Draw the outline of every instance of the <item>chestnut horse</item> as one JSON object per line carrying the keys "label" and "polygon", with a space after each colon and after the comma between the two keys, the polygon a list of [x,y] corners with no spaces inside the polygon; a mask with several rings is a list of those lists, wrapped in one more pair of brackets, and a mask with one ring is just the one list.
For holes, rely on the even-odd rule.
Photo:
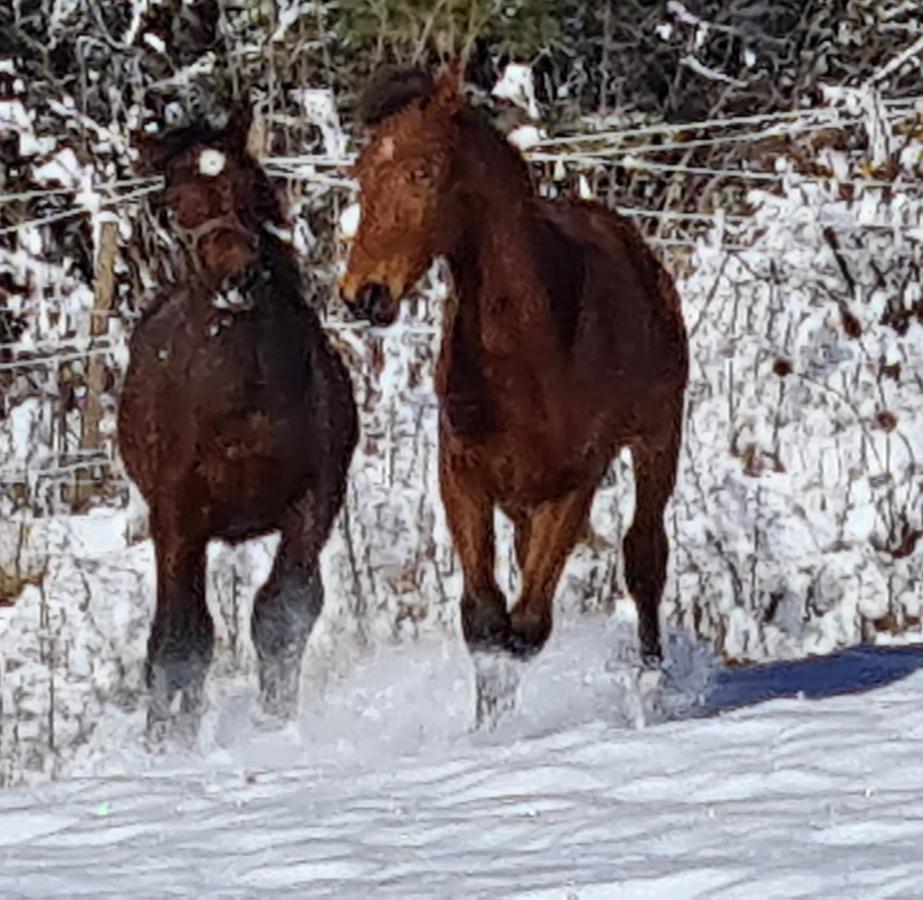
{"label": "chestnut horse", "polygon": [[[668,542],[662,516],[675,484],[688,370],[687,338],[674,283],[630,221],[596,203],[539,198],[520,153],[463,100],[458,75],[450,70],[435,83],[423,71],[391,69],[374,78],[360,102],[360,118],[373,132],[356,165],[362,213],[340,289],[353,314],[384,326],[395,320],[399,302],[438,256],[448,260],[456,296],[446,311],[438,368],[440,488],[448,523],[465,577],[460,618],[470,651],[501,651],[520,661],[539,651],[550,635],[555,588],[570,553],[584,530],[597,486],[620,447],[631,448],[636,484],[636,510],[623,544],[627,585],[637,605],[642,660],[656,670],[662,658],[658,612],[667,570]],[[510,611],[495,580],[494,507],[502,509],[515,525],[515,550],[522,577],[520,596]],[[503,690],[478,668],[478,716],[480,721],[511,704],[516,684]],[[476,666],[491,658],[474,653]]]}
{"label": "chestnut horse", "polygon": [[196,274],[184,283],[167,285],[146,309],[133,334],[118,416],[118,440],[125,467],[148,503],[157,570],[156,610],[148,643],[149,734],[160,739],[172,728],[194,731],[201,709],[203,686],[213,647],[213,624],[206,605],[206,547],[210,538],[236,542],[278,530],[282,533],[271,574],[256,596],[250,628],[258,658],[262,705],[269,714],[290,715],[297,701],[302,652],[324,601],[318,559],[343,500],[348,469],[357,438],[357,416],[348,372],[325,336],[316,313],[306,305],[294,251],[284,239],[282,207],[267,178],[246,149],[249,112],[242,113],[224,130],[191,127],[142,141],[140,171],[165,174],[167,203]]}

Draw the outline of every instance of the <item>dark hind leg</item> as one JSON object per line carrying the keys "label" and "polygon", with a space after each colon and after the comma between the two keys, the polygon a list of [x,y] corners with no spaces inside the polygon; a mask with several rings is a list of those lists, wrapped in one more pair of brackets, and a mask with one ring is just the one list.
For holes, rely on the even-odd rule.
{"label": "dark hind leg", "polygon": [[626,582],[637,608],[642,661],[646,667],[658,667],[662,659],[659,620],[659,607],[666,578],[669,547],[663,520],[666,505],[674,489],[679,451],[681,418],[677,415],[673,429],[656,440],[638,441],[632,445],[636,492],[635,514],[623,543]]}
{"label": "dark hind leg", "polygon": [[[155,742],[161,741],[172,727],[194,735],[201,714],[205,679],[212,655],[214,638],[213,624],[205,599],[206,538],[183,533],[179,527],[182,520],[176,511],[152,513],[151,530],[155,547],[157,574],[157,604],[148,643],[146,670],[146,679],[150,692],[150,704],[148,714],[148,735]],[[172,708],[179,694],[179,710]]]}
{"label": "dark hind leg", "polygon": [[539,651],[545,643],[551,632],[553,616],[553,602],[557,584],[566,562],[584,527],[595,490],[595,483],[590,487],[581,488],[559,500],[542,504],[534,512],[531,518],[528,549],[523,567],[521,595],[511,612],[512,633],[509,649],[516,656],[527,657]]}
{"label": "dark hind leg", "polygon": [[287,512],[272,570],[269,577],[256,596],[251,623],[251,632],[258,659],[261,702],[265,711],[274,716],[284,717],[293,715],[297,708],[302,656],[309,636],[322,609],[324,593],[319,564],[319,554],[326,540],[339,504],[332,501],[323,504],[310,493]]}

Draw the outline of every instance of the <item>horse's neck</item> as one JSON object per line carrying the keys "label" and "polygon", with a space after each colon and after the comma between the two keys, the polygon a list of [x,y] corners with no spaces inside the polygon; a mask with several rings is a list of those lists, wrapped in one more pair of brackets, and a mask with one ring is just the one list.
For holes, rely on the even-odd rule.
{"label": "horse's neck", "polygon": [[449,259],[458,300],[451,327],[459,330],[466,343],[474,342],[490,355],[531,357],[537,352],[548,353],[549,337],[554,331],[547,289],[541,278],[537,254],[541,249],[536,201],[528,196],[520,199],[485,194],[477,215],[478,225],[466,229],[463,244]]}
{"label": "horse's neck", "polygon": [[301,303],[301,286],[296,264],[291,260],[282,258],[264,246],[257,260],[237,275],[222,279],[210,278],[206,273],[201,276],[203,308],[208,309],[216,305],[220,308],[224,300],[232,307],[250,308],[277,307],[282,303]]}

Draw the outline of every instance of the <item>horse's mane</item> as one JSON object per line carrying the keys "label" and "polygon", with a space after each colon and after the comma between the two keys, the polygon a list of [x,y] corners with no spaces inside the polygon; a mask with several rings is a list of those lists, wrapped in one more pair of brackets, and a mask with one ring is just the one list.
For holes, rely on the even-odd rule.
{"label": "horse's mane", "polygon": [[372,127],[400,111],[415,100],[432,97],[434,89],[434,83],[430,74],[417,67],[382,66],[374,75],[362,93],[357,104],[356,116],[360,123],[367,127]]}
{"label": "horse's mane", "polygon": [[[429,73],[418,67],[389,66],[382,66],[375,74],[359,98],[356,113],[358,120],[366,127],[373,127],[401,111],[414,101],[431,99],[435,95],[436,84]],[[522,156],[490,122],[481,110],[464,103],[456,120],[469,137],[471,142],[463,142],[462,147],[468,150],[476,146],[480,154],[508,167],[509,174],[526,190],[531,192],[531,180],[527,164]]]}

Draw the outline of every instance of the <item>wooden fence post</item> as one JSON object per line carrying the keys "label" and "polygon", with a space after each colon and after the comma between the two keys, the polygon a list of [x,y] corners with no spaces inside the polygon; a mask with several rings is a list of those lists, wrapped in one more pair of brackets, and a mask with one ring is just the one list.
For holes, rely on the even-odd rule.
{"label": "wooden fence post", "polygon": [[[108,332],[108,316],[112,309],[115,291],[114,269],[118,236],[118,222],[112,218],[101,222],[97,259],[94,280],[94,306],[90,324],[90,334],[92,338],[103,336]],[[86,377],[86,399],[82,420],[80,449],[83,453],[101,448],[100,423],[103,412],[101,396],[105,385],[106,367],[103,353],[93,352],[87,360]],[[79,509],[93,492],[95,485],[90,482],[90,467],[80,467],[77,471],[78,482],[75,494],[75,506]]]}

